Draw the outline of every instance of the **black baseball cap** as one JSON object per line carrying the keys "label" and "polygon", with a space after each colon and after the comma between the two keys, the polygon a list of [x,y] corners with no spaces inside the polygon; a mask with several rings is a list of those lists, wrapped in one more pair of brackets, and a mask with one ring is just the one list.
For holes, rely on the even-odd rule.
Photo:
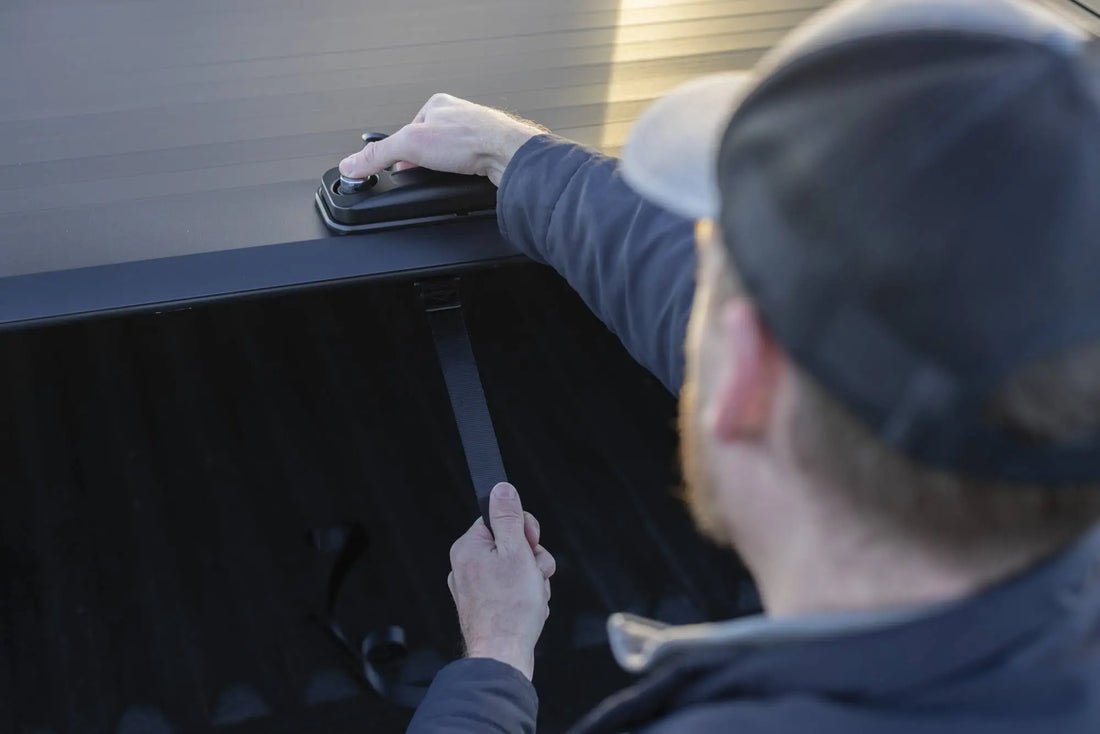
{"label": "black baseball cap", "polygon": [[740,279],[770,330],[792,359],[885,442],[920,462],[966,476],[1019,483],[1070,484],[1100,481],[1100,434],[1043,442],[999,426],[989,415],[989,400],[1011,375],[1040,360],[1100,342],[1100,49],[1094,37],[1062,17],[1024,0],[851,0],[831,6],[795,32],[748,74],[722,74],[690,82],[657,101],[637,122],[623,151],[622,174],[640,194],[686,217],[716,219]]}

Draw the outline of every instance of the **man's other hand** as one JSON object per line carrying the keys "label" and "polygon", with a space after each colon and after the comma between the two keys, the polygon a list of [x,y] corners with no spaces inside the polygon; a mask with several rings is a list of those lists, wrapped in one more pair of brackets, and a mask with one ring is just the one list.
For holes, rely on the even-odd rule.
{"label": "man's other hand", "polygon": [[493,658],[514,666],[530,680],[533,674],[535,646],[549,612],[550,587],[549,580],[556,568],[554,558],[539,543],[540,529],[537,520],[523,510],[519,496],[512,484],[495,485],[490,498],[491,535],[481,518],[452,546],[450,554],[452,570],[448,578],[448,585],[455,602],[468,657]]}
{"label": "man's other hand", "polygon": [[487,176],[495,185],[499,185],[503,172],[517,150],[530,138],[543,132],[542,128],[498,110],[480,105],[445,94],[434,94],[410,123],[384,140],[367,144],[362,150],[344,159],[340,164],[340,173],[351,178],[366,178],[392,166],[421,166],[438,171]]}

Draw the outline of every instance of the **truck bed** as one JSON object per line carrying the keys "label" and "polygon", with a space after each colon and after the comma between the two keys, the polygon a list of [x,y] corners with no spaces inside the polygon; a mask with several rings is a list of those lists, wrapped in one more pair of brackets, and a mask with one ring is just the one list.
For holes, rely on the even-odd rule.
{"label": "truck bed", "polygon": [[[171,313],[119,317],[0,335],[0,662],[0,730],[8,732],[401,732],[410,714],[367,687],[352,656],[324,628],[335,556],[309,541],[319,533],[360,532],[367,546],[351,565],[333,614],[352,639],[396,623],[406,630],[410,655],[401,673],[414,682],[459,653],[459,636],[446,583],[449,546],[476,517],[475,501],[427,324],[410,283],[401,281],[233,302]],[[732,556],[699,540],[676,494],[674,400],[620,345],[552,271],[533,265],[512,265],[463,277],[467,317],[509,476],[542,523],[544,541],[559,560],[550,619],[537,654],[542,732],[561,731],[599,698],[627,682],[607,652],[603,622],[611,611],[627,610],[675,622],[720,619],[755,610],[757,602],[749,580]]]}

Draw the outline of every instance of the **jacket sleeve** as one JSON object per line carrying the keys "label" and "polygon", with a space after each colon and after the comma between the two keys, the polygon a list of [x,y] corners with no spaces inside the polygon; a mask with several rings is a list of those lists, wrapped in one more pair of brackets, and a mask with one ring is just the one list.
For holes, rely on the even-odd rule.
{"label": "jacket sleeve", "polygon": [[538,702],[534,686],[517,670],[508,664],[487,658],[468,658],[452,662],[438,673],[410,723],[407,734],[463,734],[468,733],[535,734]]}
{"label": "jacket sleeve", "polygon": [[644,201],[620,176],[618,161],[553,135],[539,135],[523,144],[504,172],[498,194],[498,219],[502,235],[531,259],[553,266],[581,296],[594,313],[619,337],[633,357],[655,375],[672,392],[678,394],[683,381],[685,332],[693,298],[696,255],[692,222]]}

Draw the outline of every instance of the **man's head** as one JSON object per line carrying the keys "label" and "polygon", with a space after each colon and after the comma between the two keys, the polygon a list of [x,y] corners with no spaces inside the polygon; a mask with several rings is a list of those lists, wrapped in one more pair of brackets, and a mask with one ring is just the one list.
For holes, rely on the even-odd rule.
{"label": "man's head", "polygon": [[[684,459],[692,506],[705,530],[737,546],[760,580],[766,603],[778,611],[924,601],[966,592],[1053,552],[1100,518],[1100,208],[1100,55],[1081,31],[1015,0],[864,0],[841,3],[781,45],[749,79],[709,78],[686,86],[660,101],[639,123],[624,154],[624,174],[641,193],[699,220],[700,276],[688,342],[688,373],[683,398]],[[827,578],[837,594],[783,588],[780,576],[813,585],[790,566],[813,565],[814,553],[873,576],[886,594]]]}

